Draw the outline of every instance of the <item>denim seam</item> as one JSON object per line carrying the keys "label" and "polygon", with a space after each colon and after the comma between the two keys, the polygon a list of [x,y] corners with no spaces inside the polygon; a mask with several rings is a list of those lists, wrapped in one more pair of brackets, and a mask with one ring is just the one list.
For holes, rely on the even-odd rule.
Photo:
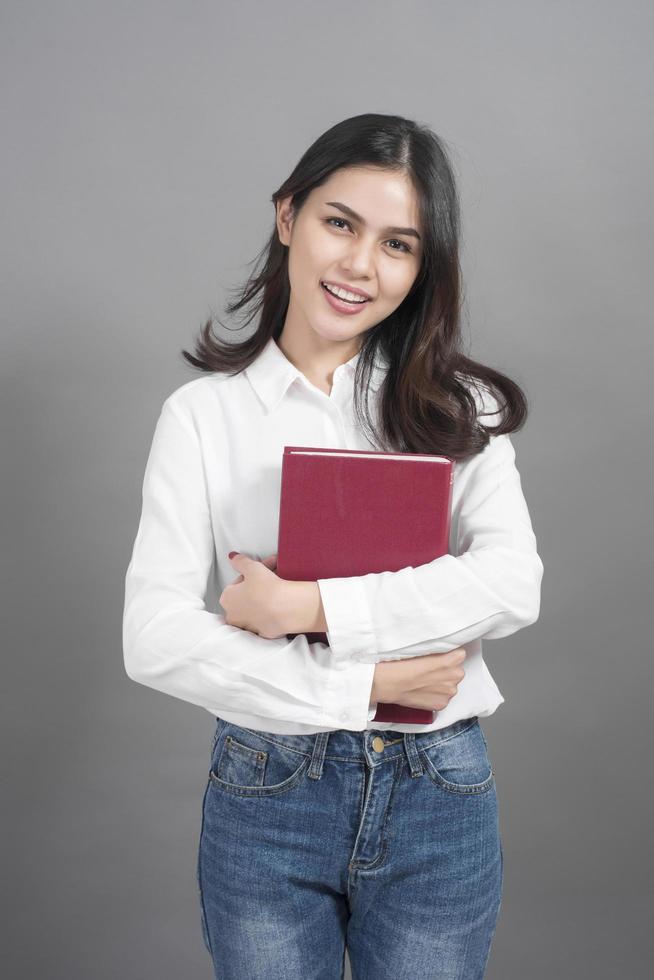
{"label": "denim seam", "polygon": [[212,769],[209,773],[209,781],[224,791],[232,794],[252,797],[271,796],[282,794],[290,790],[300,781],[307,771],[309,763],[306,759],[294,773],[281,783],[269,786],[264,784],[253,786],[247,786],[228,782],[217,776]]}
{"label": "denim seam", "polygon": [[[486,852],[487,848],[486,837],[482,834],[477,834],[484,841],[483,848],[479,854],[479,859],[477,873],[477,891],[475,897],[474,909],[475,913],[479,914],[479,901],[481,893],[481,873],[485,863]],[[461,959],[461,965],[460,980],[465,980],[465,976],[462,970],[467,969],[467,960],[470,947],[471,937],[472,933],[469,931],[466,938],[465,947]],[[485,815],[479,814],[477,820],[479,825],[485,819]],[[485,973],[490,949],[488,949],[486,960],[483,967],[483,973]]]}
{"label": "denim seam", "polygon": [[[434,746],[418,746],[418,752],[423,751],[428,774],[434,784],[444,791],[457,795],[483,795],[491,790],[494,783],[495,771],[489,760],[490,775],[480,782],[471,784],[459,784],[446,779],[440,772],[437,767],[427,754],[427,749]],[[468,726],[461,731],[466,731],[473,726]],[[444,738],[443,742],[449,740]]]}
{"label": "denim seam", "polygon": [[206,800],[210,785],[210,780],[207,780],[202,807],[202,813],[200,835],[196,869],[202,922],[201,925],[208,950],[213,960],[213,952],[205,906],[202,882],[202,841],[205,825],[205,810]]}
{"label": "denim seam", "polygon": [[395,800],[397,787],[403,771],[403,766],[397,764],[398,756],[395,760],[395,772],[392,785],[387,804],[383,823],[380,829],[380,836],[382,840],[382,847],[380,853],[373,862],[361,863],[356,859],[350,862],[350,871],[365,871],[374,870],[383,864],[387,856],[390,844],[389,838],[386,833]]}
{"label": "denim seam", "polygon": [[[248,728],[244,726],[236,726],[253,735],[289,752],[309,758],[312,756],[312,751],[306,752],[292,747],[283,742],[278,741],[270,735],[275,733],[263,733]],[[464,728],[426,744],[416,743],[416,748],[426,750],[434,747],[462,734],[479,722],[476,716],[473,721]],[[342,762],[360,762],[360,759],[349,757],[342,757],[335,755],[331,755],[326,751],[324,758],[325,762],[327,760]]]}
{"label": "denim seam", "polygon": [[464,728],[459,730],[444,737],[436,740],[425,745],[418,743],[416,744],[416,748],[426,750],[443,743],[463,733],[471,728],[477,723],[478,719],[476,719]]}
{"label": "denim seam", "polygon": [[[429,773],[431,779],[434,784],[444,791],[454,795],[483,795],[489,792],[493,786],[494,776],[494,770],[491,769],[491,773],[487,779],[479,783],[469,784],[458,784],[447,780],[443,777],[432,763],[428,760],[431,766]],[[438,778],[434,778],[431,772],[436,773]]]}

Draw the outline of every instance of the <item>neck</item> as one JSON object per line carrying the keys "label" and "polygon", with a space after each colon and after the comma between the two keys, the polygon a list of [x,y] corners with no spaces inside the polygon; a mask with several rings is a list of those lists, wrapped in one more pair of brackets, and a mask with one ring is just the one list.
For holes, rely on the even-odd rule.
{"label": "neck", "polygon": [[277,342],[280,349],[288,360],[316,386],[329,393],[333,383],[333,375],[336,368],[353,358],[358,352],[360,345],[360,338],[350,338],[343,342],[327,341],[317,336],[313,331],[302,331],[290,329],[287,321]]}

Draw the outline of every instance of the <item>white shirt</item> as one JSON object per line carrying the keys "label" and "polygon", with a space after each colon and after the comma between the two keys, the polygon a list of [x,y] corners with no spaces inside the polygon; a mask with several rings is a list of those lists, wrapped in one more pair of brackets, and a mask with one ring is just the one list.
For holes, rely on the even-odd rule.
{"label": "white shirt", "polygon": [[[166,398],[156,425],[143,480],[141,516],[125,581],[123,648],[126,673],[135,681],[194,704],[233,724],[276,733],[301,734],[340,729],[419,731],[440,729],[462,718],[491,715],[504,700],[482,657],[482,638],[503,638],[538,620],[543,570],[509,435],[495,436],[481,453],[453,467],[450,553],[423,565],[353,577],[318,580],[330,643],[309,643],[305,635],[267,639],[226,623],[217,597],[238,575],[227,556],[233,549],[258,560],[277,551],[282,456],[285,445],[356,449],[372,449],[353,413],[353,374],[359,354],[336,368],[329,396],[309,381],[271,338],[257,360],[237,375],[209,373],[184,384]],[[465,676],[445,709],[436,712],[432,725],[374,723],[370,695],[376,662],[451,650],[466,646]],[[377,394],[386,365],[377,359],[369,388],[374,417]],[[495,413],[499,404],[487,393],[482,404]]]}

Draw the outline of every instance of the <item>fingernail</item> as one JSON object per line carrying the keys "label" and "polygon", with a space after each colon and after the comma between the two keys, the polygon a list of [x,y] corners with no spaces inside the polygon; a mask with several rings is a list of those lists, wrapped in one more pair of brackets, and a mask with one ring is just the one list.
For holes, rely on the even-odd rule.
{"label": "fingernail", "polygon": [[239,553],[236,551],[231,551],[228,555],[228,556],[230,559],[234,557],[234,556]]}

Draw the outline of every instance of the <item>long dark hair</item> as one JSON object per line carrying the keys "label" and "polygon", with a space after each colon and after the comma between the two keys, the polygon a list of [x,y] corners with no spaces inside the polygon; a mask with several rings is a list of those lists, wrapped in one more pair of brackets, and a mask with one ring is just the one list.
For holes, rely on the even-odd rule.
{"label": "long dark hair", "polygon": [[[452,167],[442,140],[427,127],[397,115],[366,113],[349,118],[328,129],[307,149],[288,178],[271,197],[275,209],[278,200],[292,194],[293,211],[297,215],[308,195],[339,169],[355,166],[375,166],[409,176],[416,191],[424,234],[422,265],[411,290],[396,310],[362,335],[354,382],[354,407],[359,421],[375,445],[386,451],[438,453],[460,461],[483,450],[492,435],[512,432],[522,427],[528,414],[526,395],[517,383],[499,371],[468,358],[461,350],[461,275],[459,255],[460,208]],[[212,334],[213,316],[207,320],[195,345],[195,353],[181,352],[189,363],[203,371],[238,374],[257,358],[270,338],[280,338],[289,302],[288,247],[279,241],[276,223],[268,241],[254,261],[263,261],[261,271],[250,276],[225,311],[232,316],[252,304],[252,310],[238,329],[245,327],[260,312],[257,330],[247,339],[237,343],[225,343]],[[366,401],[371,370],[378,357],[388,365],[379,396],[377,426],[371,419]],[[481,405],[477,405],[471,389],[484,390],[496,399],[501,420],[492,426],[479,423]]]}

